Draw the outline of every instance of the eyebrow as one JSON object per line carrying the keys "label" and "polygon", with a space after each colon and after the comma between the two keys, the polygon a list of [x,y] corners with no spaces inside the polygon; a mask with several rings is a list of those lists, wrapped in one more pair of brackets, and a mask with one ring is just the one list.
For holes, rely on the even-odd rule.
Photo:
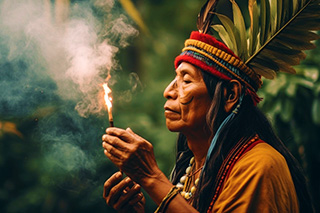
{"label": "eyebrow", "polygon": [[176,74],[178,74],[179,71],[179,73],[182,75],[188,74],[192,76],[195,75],[190,71],[187,69],[183,69],[179,70],[178,72],[177,71],[176,69]]}

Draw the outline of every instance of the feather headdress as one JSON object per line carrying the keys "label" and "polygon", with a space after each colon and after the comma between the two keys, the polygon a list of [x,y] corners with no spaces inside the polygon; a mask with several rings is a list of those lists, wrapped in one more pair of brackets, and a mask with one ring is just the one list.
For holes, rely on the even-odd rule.
{"label": "feather headdress", "polygon": [[[259,0],[248,0],[248,16],[244,16],[235,0],[208,0],[199,13],[197,25],[199,31],[206,34],[212,34],[215,30],[223,42],[249,67],[257,74],[266,78],[271,79],[275,77],[277,72],[295,73],[293,66],[299,64],[305,57],[305,53],[302,51],[314,48],[315,46],[311,41],[319,39],[319,35],[315,31],[320,30],[320,0]],[[250,17],[247,24],[244,17]]]}

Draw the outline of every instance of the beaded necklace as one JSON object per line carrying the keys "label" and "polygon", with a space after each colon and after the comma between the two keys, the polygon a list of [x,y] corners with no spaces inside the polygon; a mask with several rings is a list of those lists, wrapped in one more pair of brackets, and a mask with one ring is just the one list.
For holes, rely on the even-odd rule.
{"label": "beaded necklace", "polygon": [[[180,194],[188,201],[191,201],[191,199],[193,196],[196,190],[196,188],[199,182],[199,178],[198,177],[195,181],[194,178],[195,174],[196,174],[201,170],[203,166],[200,167],[200,168],[193,172],[192,171],[195,164],[194,163],[194,158],[193,156],[190,160],[189,165],[186,169],[186,174],[181,177],[180,180],[180,182],[175,186],[180,190]],[[191,187],[190,188],[192,181],[194,181],[194,185]]]}

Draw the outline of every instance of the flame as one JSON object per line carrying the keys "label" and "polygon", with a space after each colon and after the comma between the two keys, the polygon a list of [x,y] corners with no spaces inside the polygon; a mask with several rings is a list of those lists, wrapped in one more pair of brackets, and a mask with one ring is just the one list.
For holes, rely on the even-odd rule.
{"label": "flame", "polygon": [[111,94],[112,90],[109,88],[107,83],[104,83],[103,86],[105,93],[104,97],[106,105],[108,109],[108,111],[110,111],[112,107],[112,99]]}

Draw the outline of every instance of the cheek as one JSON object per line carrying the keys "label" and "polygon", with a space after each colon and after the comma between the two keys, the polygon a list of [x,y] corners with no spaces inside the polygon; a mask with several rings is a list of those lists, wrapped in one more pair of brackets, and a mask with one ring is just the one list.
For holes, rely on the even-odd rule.
{"label": "cheek", "polygon": [[188,104],[186,105],[182,105],[181,103],[181,114],[182,120],[186,122],[187,123],[201,124],[201,123],[205,122],[206,116],[207,113],[210,105],[210,100],[205,96],[193,96],[193,97],[192,101]]}
{"label": "cheek", "polygon": [[181,105],[186,106],[188,106],[192,101],[193,103],[193,100],[195,96],[190,92],[185,95],[180,95],[179,101]]}
{"label": "cheek", "polygon": [[196,96],[195,92],[191,90],[192,91],[186,91],[182,89],[179,92],[179,103],[181,111],[182,118],[183,118],[187,117],[190,110],[192,110]]}

